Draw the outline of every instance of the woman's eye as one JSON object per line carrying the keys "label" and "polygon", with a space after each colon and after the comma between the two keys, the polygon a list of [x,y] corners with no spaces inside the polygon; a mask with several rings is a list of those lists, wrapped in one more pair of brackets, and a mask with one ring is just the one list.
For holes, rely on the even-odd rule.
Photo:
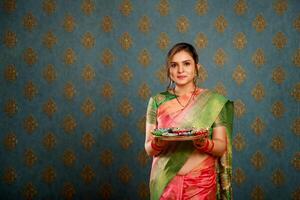
{"label": "woman's eye", "polygon": [[170,66],[171,68],[175,68],[176,66],[176,64],[171,64]]}
{"label": "woman's eye", "polygon": [[183,64],[186,66],[189,66],[191,64],[188,62]]}

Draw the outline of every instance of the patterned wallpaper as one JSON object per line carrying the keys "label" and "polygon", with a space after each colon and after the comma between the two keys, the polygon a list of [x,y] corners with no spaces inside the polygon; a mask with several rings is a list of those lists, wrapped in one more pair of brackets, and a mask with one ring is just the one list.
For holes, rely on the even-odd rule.
{"label": "patterned wallpaper", "polygon": [[193,43],[199,52],[201,66],[198,85],[219,92],[235,102],[233,173],[234,199],[300,199],[300,79],[300,1],[296,0],[204,0],[186,1],[164,0],[39,0],[1,0],[0,16],[0,64],[1,68],[0,87],[1,100],[0,123],[0,199],[149,199],[148,182],[151,159],[145,153],[143,148],[146,105],[150,96],[165,89],[167,85],[164,68],[164,62],[167,51],[173,44],[183,41]]}

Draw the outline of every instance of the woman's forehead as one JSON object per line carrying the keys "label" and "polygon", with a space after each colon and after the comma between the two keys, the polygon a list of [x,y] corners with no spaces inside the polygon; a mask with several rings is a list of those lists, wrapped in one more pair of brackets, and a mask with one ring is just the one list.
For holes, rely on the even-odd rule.
{"label": "woman's forehead", "polygon": [[193,60],[193,57],[190,55],[191,54],[185,51],[180,51],[175,54],[173,56],[171,60],[171,62],[181,62],[189,60]]}

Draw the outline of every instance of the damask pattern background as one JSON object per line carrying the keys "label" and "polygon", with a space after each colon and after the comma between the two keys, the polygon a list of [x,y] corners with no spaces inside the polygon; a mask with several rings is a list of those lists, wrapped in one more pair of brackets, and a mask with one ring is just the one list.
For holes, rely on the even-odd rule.
{"label": "damask pattern background", "polygon": [[1,68],[0,87],[1,100],[0,147],[0,191],[1,199],[149,199],[148,182],[151,160],[144,152],[145,111],[149,97],[165,89],[167,85],[164,66],[166,53],[173,44],[183,41],[193,43],[199,52],[201,68],[199,78],[199,86],[219,92],[235,102],[233,173],[234,199],[300,199],[300,137],[300,72],[300,2],[296,0],[229,0],[225,1],[213,0],[181,1],[169,0],[100,0],[27,0],[1,0],[0,29],[1,44],[0,64]]}

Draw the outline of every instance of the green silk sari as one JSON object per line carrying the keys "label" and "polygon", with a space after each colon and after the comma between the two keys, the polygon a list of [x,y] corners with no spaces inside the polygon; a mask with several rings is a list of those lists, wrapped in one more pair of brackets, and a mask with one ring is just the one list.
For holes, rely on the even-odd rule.
{"label": "green silk sari", "polygon": [[[179,118],[176,122],[176,127],[182,127],[209,128],[210,132],[210,137],[212,137],[212,131],[215,124],[218,123],[226,127],[227,139],[227,150],[222,157],[216,159],[217,185],[217,199],[232,199],[232,188],[231,184],[232,168],[232,138],[233,108],[233,103],[222,96],[216,93],[207,90],[196,96],[192,104],[174,118]],[[158,200],[166,187],[171,180],[183,166],[195,148],[192,141],[183,141],[179,142],[171,142],[167,149],[162,152],[157,156],[155,156],[152,165],[150,180],[150,192],[151,200]],[[150,98],[147,111],[147,123],[155,124],[159,126],[157,119],[158,115],[157,111],[160,106],[169,101],[173,100],[176,96],[168,92],[164,92]]]}

